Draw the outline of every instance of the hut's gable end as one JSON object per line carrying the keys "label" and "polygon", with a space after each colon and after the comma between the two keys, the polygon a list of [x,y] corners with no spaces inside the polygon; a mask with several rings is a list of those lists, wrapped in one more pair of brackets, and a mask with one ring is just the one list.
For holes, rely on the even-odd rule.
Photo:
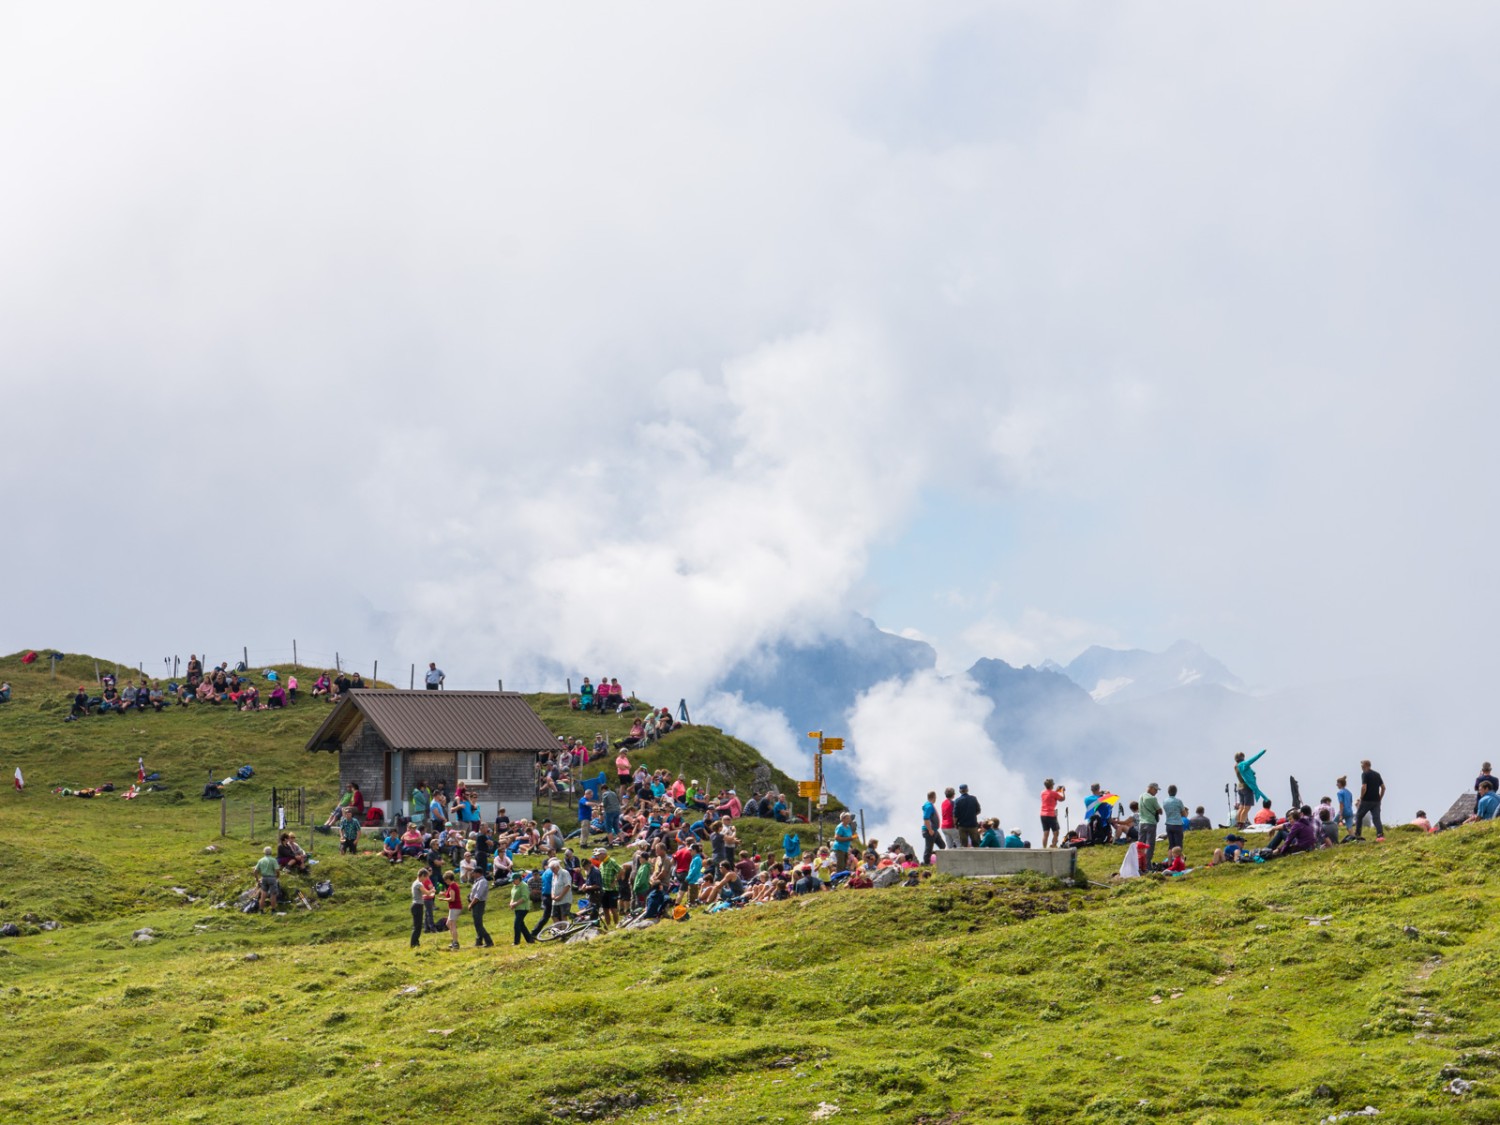
{"label": "hut's gable end", "polygon": [[486,766],[487,789],[490,796],[501,800],[529,799],[535,794],[536,782],[535,755],[501,751],[488,751]]}
{"label": "hut's gable end", "polygon": [[351,783],[357,784],[368,799],[384,799],[386,756],[389,748],[370,722],[361,721],[356,728],[341,744],[339,755],[340,784],[346,789]]}

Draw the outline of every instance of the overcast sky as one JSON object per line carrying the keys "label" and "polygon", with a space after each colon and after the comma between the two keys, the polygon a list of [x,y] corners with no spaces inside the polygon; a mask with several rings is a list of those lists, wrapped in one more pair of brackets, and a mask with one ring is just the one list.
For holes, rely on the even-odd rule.
{"label": "overcast sky", "polygon": [[0,436],[11,465],[0,649],[47,645],[148,664],[192,650],[266,660],[342,654],[390,669],[437,659],[456,685],[550,686],[555,675],[614,674],[644,694],[691,695],[754,642],[813,634],[851,608],[934,643],[950,671],[982,656],[1066,660],[1092,642],[1159,648],[1188,636],[1260,688],[1447,668],[1478,692],[1495,684],[1496,379],[1497,24],[1493,4],[1382,4],[920,4],[559,6],[485,5],[8,5],[0,10]]}

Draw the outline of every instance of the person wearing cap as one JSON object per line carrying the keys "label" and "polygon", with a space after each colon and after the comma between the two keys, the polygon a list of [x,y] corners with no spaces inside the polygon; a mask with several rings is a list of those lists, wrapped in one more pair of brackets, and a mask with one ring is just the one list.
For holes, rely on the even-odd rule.
{"label": "person wearing cap", "polygon": [[1022,835],[1022,830],[1018,827],[1013,827],[1009,832],[1005,838],[1002,846],[1005,848],[1024,848],[1028,847]]}
{"label": "person wearing cap", "polygon": [[848,868],[851,848],[857,841],[855,835],[853,814],[846,811],[840,814],[839,822],[835,829],[832,847],[836,872],[843,872]]}
{"label": "person wearing cap", "polygon": [[548,862],[552,873],[552,914],[554,919],[566,921],[571,913],[573,901],[573,876],[568,866],[558,859],[554,859]]}
{"label": "person wearing cap", "polygon": [[959,838],[958,847],[979,847],[980,832],[979,817],[981,810],[980,802],[970,793],[967,784],[960,784],[959,795],[953,802],[953,815]]}
{"label": "person wearing cap", "polygon": [[1137,826],[1138,830],[1138,842],[1145,845],[1144,859],[1148,867],[1154,856],[1158,825],[1161,817],[1162,807],[1157,796],[1159,785],[1153,781],[1147,787],[1146,791],[1138,800]]}
{"label": "person wearing cap", "polygon": [[278,878],[279,870],[272,846],[264,846],[262,856],[253,867],[260,879],[258,899],[261,912],[276,911],[280,891]]}

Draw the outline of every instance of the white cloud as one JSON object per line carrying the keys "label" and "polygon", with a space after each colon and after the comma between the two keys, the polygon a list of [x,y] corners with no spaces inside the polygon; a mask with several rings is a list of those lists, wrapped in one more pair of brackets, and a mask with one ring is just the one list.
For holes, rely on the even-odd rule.
{"label": "white cloud", "polygon": [[695,722],[716,726],[753,745],[776,766],[795,778],[810,777],[811,742],[790,727],[780,711],[745,701],[739,694],[716,692],[707,697],[692,716]]}
{"label": "white cloud", "polygon": [[980,802],[983,816],[1017,817],[1029,801],[1025,780],[1006,766],[998,749],[983,728],[992,706],[966,677],[944,677],[924,671],[906,679],[884,681],[861,695],[849,717],[848,755],[842,763],[855,774],[866,809],[868,833],[887,843],[899,834],[920,847],[920,807],[926,792],[966,783]]}

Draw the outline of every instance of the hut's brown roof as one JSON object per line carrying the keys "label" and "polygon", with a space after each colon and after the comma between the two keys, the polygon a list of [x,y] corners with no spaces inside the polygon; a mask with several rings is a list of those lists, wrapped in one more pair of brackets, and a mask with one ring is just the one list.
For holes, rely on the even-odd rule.
{"label": "hut's brown roof", "polygon": [[339,703],[306,745],[307,750],[336,750],[361,719],[369,722],[393,750],[544,750],[553,746],[557,740],[520,695],[513,692],[354,689]]}

